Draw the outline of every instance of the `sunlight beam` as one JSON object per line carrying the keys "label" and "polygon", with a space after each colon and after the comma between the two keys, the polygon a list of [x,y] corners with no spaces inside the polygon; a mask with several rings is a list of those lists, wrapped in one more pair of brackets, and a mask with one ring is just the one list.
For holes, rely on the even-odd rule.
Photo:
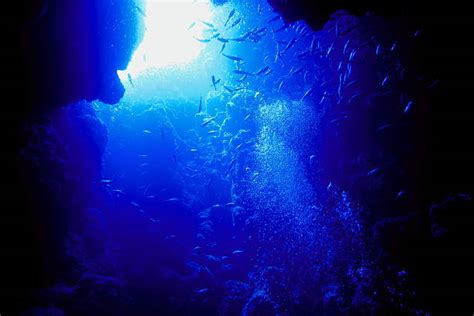
{"label": "sunlight beam", "polygon": [[205,38],[212,29],[203,22],[209,21],[213,19],[212,6],[208,0],[147,0],[146,4],[145,33],[143,41],[135,52],[133,57],[126,71],[119,73],[122,80],[127,80],[128,74],[133,78],[138,76],[145,71],[149,69],[169,68],[180,66],[184,66],[196,60],[200,55],[205,44],[195,39]]}

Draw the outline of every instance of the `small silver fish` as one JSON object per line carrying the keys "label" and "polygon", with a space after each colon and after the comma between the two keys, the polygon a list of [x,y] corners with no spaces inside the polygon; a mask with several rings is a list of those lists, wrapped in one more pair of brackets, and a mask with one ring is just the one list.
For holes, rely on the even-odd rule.
{"label": "small silver fish", "polygon": [[230,29],[238,25],[242,20],[240,17],[239,19],[235,20],[230,27],[227,28]]}
{"label": "small silver fish", "polygon": [[208,43],[212,40],[210,39],[202,39],[194,37],[194,39],[202,43]]}
{"label": "small silver fish", "polygon": [[215,28],[214,24],[211,23],[206,21],[200,20],[200,22],[209,27],[213,29]]}
{"label": "small silver fish", "polygon": [[252,76],[255,75],[251,73],[246,71],[240,70],[234,70],[234,73],[240,75],[248,76]]}
{"label": "small silver fish", "polygon": [[196,22],[192,22],[188,28],[187,29],[188,31],[192,29],[196,24]]}
{"label": "small silver fish", "polygon": [[404,110],[404,114],[408,114],[406,113],[410,112],[411,109],[414,103],[413,99],[412,101],[411,99],[407,104]]}
{"label": "small silver fish", "polygon": [[132,77],[130,73],[127,74],[127,75],[129,82],[132,87],[135,87],[134,84]]}
{"label": "small silver fish", "polygon": [[206,126],[218,117],[216,116],[215,116],[205,119],[201,125],[201,127],[205,127]]}
{"label": "small silver fish", "polygon": [[223,56],[234,61],[239,62],[243,61],[243,58],[235,56],[233,56],[222,53]]}
{"label": "small silver fish", "polygon": [[234,8],[229,14],[225,23],[224,26],[227,26],[228,23],[232,18],[235,14],[235,13],[236,12]]}
{"label": "small silver fish", "polygon": [[368,176],[372,176],[378,173],[379,172],[379,168],[375,168],[371,170],[367,173]]}

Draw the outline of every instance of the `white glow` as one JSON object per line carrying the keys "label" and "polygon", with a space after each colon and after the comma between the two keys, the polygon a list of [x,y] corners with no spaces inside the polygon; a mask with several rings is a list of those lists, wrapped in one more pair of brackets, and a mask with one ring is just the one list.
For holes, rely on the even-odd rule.
{"label": "white glow", "polygon": [[[148,69],[159,68],[188,64],[197,58],[206,44],[198,41],[194,38],[206,38],[205,29],[210,28],[199,21],[211,21],[213,17],[211,9],[211,5],[208,0],[147,0],[145,24],[146,28],[144,39],[136,51],[126,71],[120,74],[121,78],[126,80],[128,73],[133,77],[139,76],[142,72]],[[196,24],[189,30],[187,29],[194,23]]]}

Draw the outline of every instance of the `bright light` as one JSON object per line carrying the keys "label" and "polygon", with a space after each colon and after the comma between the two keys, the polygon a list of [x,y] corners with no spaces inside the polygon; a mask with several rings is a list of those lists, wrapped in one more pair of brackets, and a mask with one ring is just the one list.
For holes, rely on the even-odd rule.
{"label": "bright light", "polygon": [[[204,39],[210,27],[200,21],[209,22],[213,19],[212,7],[208,0],[147,0],[145,24],[146,28],[144,39],[136,51],[125,73],[129,74],[133,77],[139,76],[144,70],[158,68],[189,64],[199,56],[205,44],[195,39]],[[124,77],[122,72],[121,77]]]}

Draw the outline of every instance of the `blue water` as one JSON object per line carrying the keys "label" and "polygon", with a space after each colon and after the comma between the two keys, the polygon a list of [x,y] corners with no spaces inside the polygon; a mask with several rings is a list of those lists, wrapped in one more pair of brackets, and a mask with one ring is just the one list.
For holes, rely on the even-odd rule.
{"label": "blue water", "polygon": [[[340,183],[357,176],[350,167],[331,163],[352,150],[354,143],[338,141],[338,126],[365,106],[374,91],[389,91],[398,77],[390,56],[396,52],[392,40],[363,36],[351,26],[364,23],[347,15],[337,16],[317,33],[300,21],[280,30],[285,23],[275,15],[265,3],[249,2],[235,7],[241,23],[234,28],[220,33],[222,38],[246,38],[242,41],[229,41],[223,51],[226,55],[242,58],[243,62],[236,62],[220,54],[223,43],[215,38],[207,44],[197,59],[187,65],[157,69],[123,80],[128,92],[118,105],[94,103],[95,112],[107,129],[107,147],[102,159],[102,179],[98,180],[100,191],[82,197],[92,206],[85,211],[88,223],[79,236],[71,236],[69,243],[70,255],[77,260],[81,272],[103,286],[112,297],[126,298],[125,311],[147,314],[234,315],[309,314],[319,312],[329,315],[371,310],[375,277],[373,254],[362,215],[365,210],[348,192],[330,180],[336,174]],[[227,5],[217,8],[212,22],[220,30],[232,7]],[[409,99],[407,95],[387,117],[401,117]],[[368,168],[356,172],[374,174],[375,158],[361,157]],[[367,130],[349,126],[349,133],[358,136],[368,134]],[[383,69],[375,64],[381,49],[384,53]],[[213,87],[212,76],[221,81]],[[235,70],[246,71],[249,75],[236,74]]]}

